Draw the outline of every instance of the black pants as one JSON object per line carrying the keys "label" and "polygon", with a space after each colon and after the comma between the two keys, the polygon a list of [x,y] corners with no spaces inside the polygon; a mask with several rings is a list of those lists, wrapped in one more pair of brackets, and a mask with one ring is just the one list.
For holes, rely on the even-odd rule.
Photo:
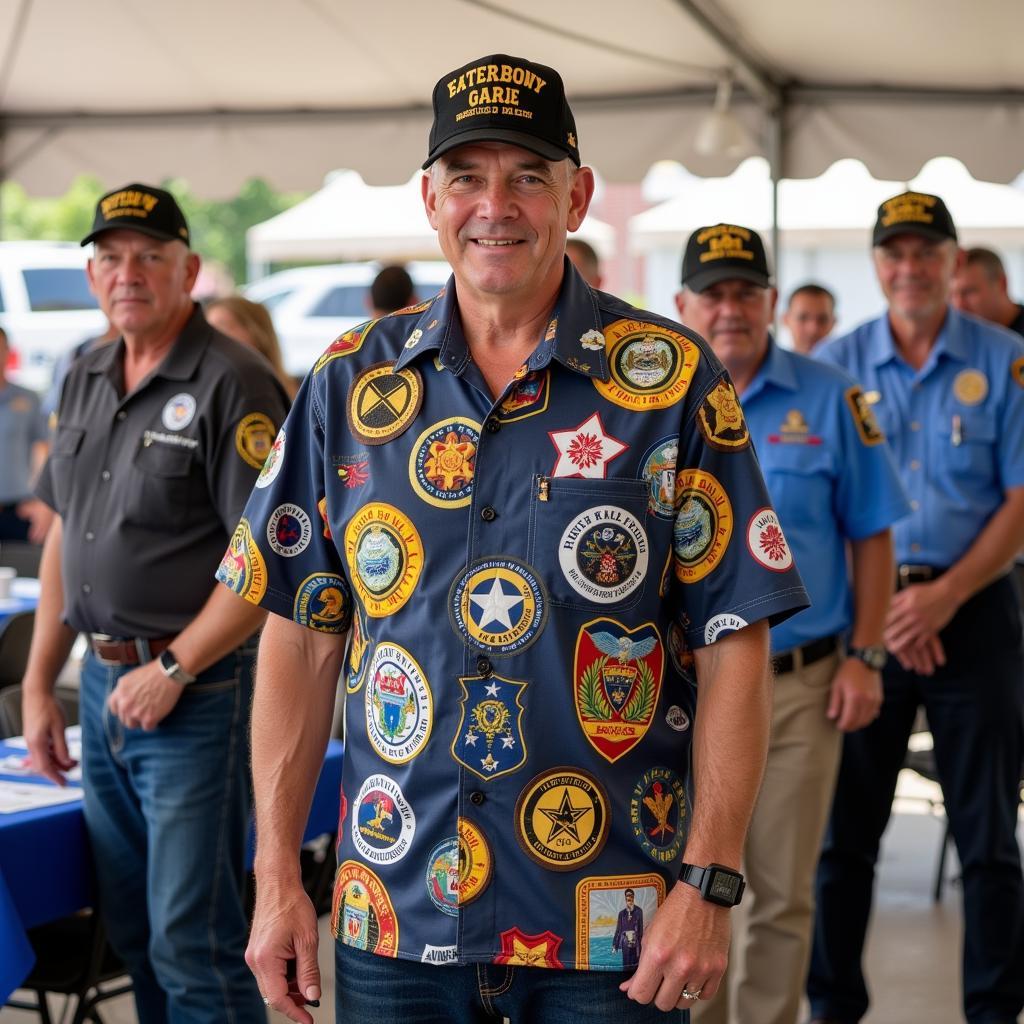
{"label": "black pants", "polygon": [[963,988],[965,1017],[972,1024],[1015,1021],[1024,1003],[1024,883],[1015,832],[1024,740],[1024,663],[1019,606],[1012,577],[1006,575],[966,602],[941,635],[948,661],[931,678],[904,671],[892,657],[883,673],[885,699],[880,717],[870,727],[846,736],[831,818],[816,878],[817,909],[807,990],[813,1015],[852,1024],[866,1014],[870,999],[862,970],[862,954],[871,906],[876,860],[917,709],[923,703],[934,739],[935,757],[950,825],[962,867],[964,911]]}
{"label": "black pants", "polygon": [[29,521],[18,517],[15,510],[17,505],[12,504],[8,505],[0,505],[0,541],[27,541],[30,525]]}

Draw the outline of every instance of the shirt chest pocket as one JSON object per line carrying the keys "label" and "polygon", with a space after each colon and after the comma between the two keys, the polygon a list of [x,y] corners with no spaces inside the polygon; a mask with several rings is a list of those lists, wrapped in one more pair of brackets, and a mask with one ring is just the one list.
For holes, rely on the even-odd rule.
{"label": "shirt chest pocket", "polygon": [[190,481],[193,458],[190,450],[155,443],[142,443],[132,461],[126,496],[125,518],[141,525],[184,525],[189,519],[189,503]]}
{"label": "shirt chest pocket", "polygon": [[659,572],[660,566],[652,566],[650,539],[647,532],[648,484],[642,480],[593,480],[535,476],[533,483],[529,530],[529,561],[547,586],[552,604],[579,609],[611,611],[631,608],[642,599],[650,572]]}
{"label": "shirt chest pocket", "polygon": [[76,457],[82,445],[85,435],[84,429],[67,426],[59,426],[55,438],[49,461],[49,470],[56,509],[59,514],[65,515],[73,491]]}
{"label": "shirt chest pocket", "polygon": [[833,500],[833,482],[835,470],[831,453],[820,445],[798,444],[767,445],[767,450],[761,450],[761,466],[772,501],[784,529],[819,524],[834,517]]}
{"label": "shirt chest pocket", "polygon": [[940,417],[934,426],[935,450],[939,464],[948,466],[953,473],[983,482],[995,480],[998,475],[996,455],[996,445],[998,433],[995,418],[987,413],[967,411]]}

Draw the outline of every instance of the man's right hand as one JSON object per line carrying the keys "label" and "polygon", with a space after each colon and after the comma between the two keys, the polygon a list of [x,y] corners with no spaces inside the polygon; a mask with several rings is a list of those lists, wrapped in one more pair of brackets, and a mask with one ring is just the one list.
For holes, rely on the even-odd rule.
{"label": "man's right hand", "polygon": [[[304,1008],[306,1001],[319,1001],[321,994],[320,976],[318,964],[318,926],[316,914],[311,902],[301,887],[290,888],[287,892],[261,886],[257,875],[257,898],[253,924],[245,958],[257,981],[260,990],[268,1006],[301,1024],[314,1024],[312,1016]],[[294,979],[289,981],[289,961],[294,961]]]}
{"label": "man's right hand", "polygon": [[23,728],[33,770],[60,786],[66,786],[66,780],[62,772],[70,771],[77,763],[69,756],[64,733],[65,719],[61,706],[52,693],[40,694],[36,690],[23,686],[22,706]]}

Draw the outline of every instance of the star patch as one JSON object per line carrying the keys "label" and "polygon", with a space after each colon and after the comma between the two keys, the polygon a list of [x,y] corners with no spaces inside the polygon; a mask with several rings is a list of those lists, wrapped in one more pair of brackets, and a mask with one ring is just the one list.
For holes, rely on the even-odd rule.
{"label": "star patch", "polygon": [[531,567],[513,558],[480,559],[455,579],[449,593],[449,614],[452,628],[468,642],[495,656],[510,656],[531,645],[543,629],[547,621],[548,596],[543,584]]}
{"label": "star patch", "polygon": [[478,777],[489,780],[515,771],[526,762],[527,751],[522,729],[523,706],[521,698],[528,682],[504,678],[494,674],[486,676],[459,677],[462,694],[460,701],[460,720],[451,748],[453,758]]}
{"label": "star patch", "polygon": [[525,933],[517,927],[500,932],[501,947],[502,952],[495,957],[494,963],[519,966],[563,969],[564,965],[559,960],[557,955],[563,940],[549,930],[535,935]]}
{"label": "star patch", "polygon": [[629,445],[612,436],[605,431],[599,412],[595,411],[577,427],[565,430],[549,431],[549,436],[558,453],[552,476],[557,477],[578,477],[594,479],[606,478],[608,463],[628,449]]}

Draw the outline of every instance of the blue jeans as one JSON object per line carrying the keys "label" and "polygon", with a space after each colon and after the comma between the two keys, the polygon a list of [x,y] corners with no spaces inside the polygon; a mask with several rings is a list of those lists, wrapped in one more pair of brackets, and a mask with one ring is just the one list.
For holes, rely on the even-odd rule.
{"label": "blue jeans", "polygon": [[340,1024],[500,1024],[506,1016],[512,1024],[676,1024],[689,1024],[689,1011],[662,1012],[653,1005],[636,1004],[618,989],[625,976],[618,972],[558,970],[489,964],[462,966],[442,966],[395,959],[361,951],[336,942],[336,1021]]}
{"label": "blue jeans", "polygon": [[97,870],[101,908],[111,943],[130,970],[140,1024],[266,1024],[265,1010],[256,983],[243,958],[248,931],[241,898],[250,800],[247,735],[255,644],[230,654],[201,674],[197,682],[187,687],[175,708],[153,732],[125,728],[106,708],[106,698],[130,667],[105,666],[90,653],[82,666],[81,691],[85,815]]}

